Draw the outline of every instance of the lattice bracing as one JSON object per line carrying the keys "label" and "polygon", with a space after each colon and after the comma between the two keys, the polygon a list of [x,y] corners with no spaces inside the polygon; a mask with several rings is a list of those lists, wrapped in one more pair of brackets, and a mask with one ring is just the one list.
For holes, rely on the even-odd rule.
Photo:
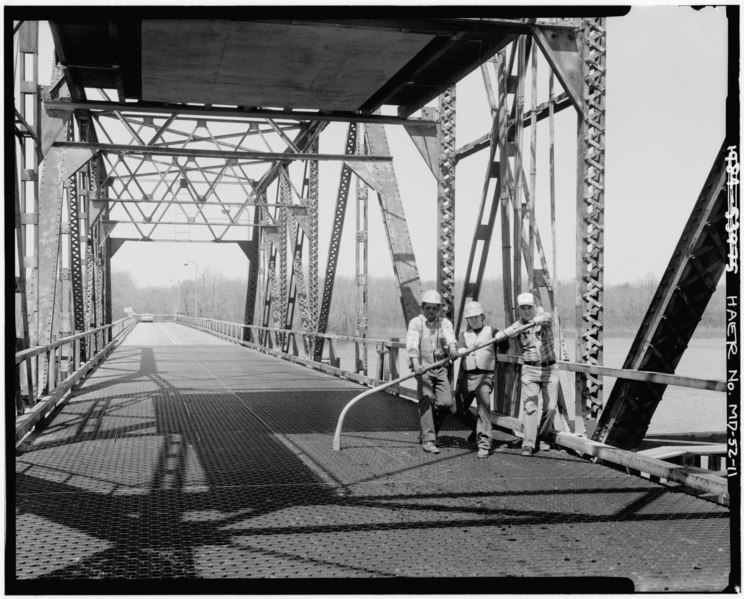
{"label": "lattice bracing", "polygon": [[438,191],[439,217],[438,287],[441,293],[445,312],[451,319],[454,308],[455,278],[455,160],[456,138],[455,116],[456,108],[456,95],[455,88],[451,87],[439,98],[439,121],[440,147]]}
{"label": "lattice bracing", "polygon": [[[583,145],[584,167],[581,214],[581,268],[579,274],[579,294],[581,302],[580,329],[577,339],[577,358],[589,365],[601,365],[603,352],[604,228],[605,127],[606,31],[604,18],[590,18],[583,21],[582,36],[584,47],[584,82]],[[594,418],[602,405],[602,384],[600,375],[587,374],[577,377],[577,395],[582,398],[584,406]]]}

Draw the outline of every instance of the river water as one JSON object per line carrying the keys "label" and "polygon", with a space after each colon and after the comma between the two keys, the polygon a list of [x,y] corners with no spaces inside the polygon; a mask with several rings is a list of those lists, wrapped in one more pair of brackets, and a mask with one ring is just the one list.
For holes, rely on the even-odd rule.
{"label": "river water", "polygon": [[[669,385],[652,418],[647,435],[666,433],[724,431],[726,426],[726,393],[679,387]],[[691,340],[676,370],[677,375],[694,378],[724,381],[726,376],[726,363],[725,344],[723,339],[702,337]],[[621,368],[633,341],[633,337],[605,337],[604,342],[603,365],[614,368]],[[354,360],[354,345],[349,342],[336,342],[336,354],[341,360],[341,368],[353,370]],[[377,367],[377,354],[371,346],[368,351],[368,374],[374,377]],[[400,376],[408,373],[406,350],[400,350],[398,363]],[[606,402],[615,383],[615,377],[604,377],[603,397]],[[574,353],[574,339],[566,337],[566,350],[572,362]],[[406,387],[415,388],[413,380],[403,382]],[[568,406],[569,414],[573,416],[573,406]],[[379,339],[385,336],[374,336]]]}

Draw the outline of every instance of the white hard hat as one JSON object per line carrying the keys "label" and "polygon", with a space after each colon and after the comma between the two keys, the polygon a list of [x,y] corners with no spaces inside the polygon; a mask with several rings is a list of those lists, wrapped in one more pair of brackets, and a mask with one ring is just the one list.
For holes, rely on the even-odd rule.
{"label": "white hard hat", "polygon": [[485,314],[480,304],[476,301],[471,301],[466,304],[464,308],[464,317],[467,318]]}
{"label": "white hard hat", "polygon": [[442,304],[441,296],[437,291],[433,290],[426,290],[422,296],[421,303],[438,304]]}
{"label": "white hard hat", "polygon": [[517,296],[517,302],[518,306],[535,306],[535,299],[532,293],[524,293]]}

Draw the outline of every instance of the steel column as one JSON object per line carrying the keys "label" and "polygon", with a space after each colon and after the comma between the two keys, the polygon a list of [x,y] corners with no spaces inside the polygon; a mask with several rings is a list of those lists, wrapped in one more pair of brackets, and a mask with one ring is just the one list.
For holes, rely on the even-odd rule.
{"label": "steel column", "polygon": [[[364,181],[357,177],[356,194],[356,234],[355,257],[356,293],[356,318],[355,337],[367,338],[368,328],[368,188]],[[367,344],[355,343],[355,371],[367,375],[368,371],[368,357]],[[364,136],[360,136],[358,140],[358,154],[364,154],[366,150],[364,142]]]}
{"label": "steel column", "polygon": [[[308,219],[308,306],[310,321],[310,327],[312,331],[317,331],[319,314],[319,259],[318,255],[319,227],[319,162],[314,160],[308,163],[310,171],[309,175],[307,203]],[[318,153],[319,141],[316,137],[308,149],[312,153]],[[312,343],[314,351],[314,337]]]}
{"label": "steel column", "polygon": [[[255,316],[256,300],[260,271],[260,249],[261,229],[253,229],[252,238],[248,243],[248,247],[247,256],[249,261],[248,278],[244,313],[243,324],[248,325],[253,325]],[[244,328],[241,338],[245,341],[253,342],[251,331],[249,328]],[[260,208],[255,206],[253,218],[254,224],[260,222]]]}
{"label": "steel column", "polygon": [[456,125],[455,121],[456,111],[456,93],[454,85],[439,97],[438,134],[440,141],[438,188],[438,235],[437,288],[442,295],[444,313],[452,320],[455,306],[455,177]]}
{"label": "steel column", "polygon": [[[576,344],[576,360],[591,365],[602,365],[603,350],[604,239],[604,210],[606,41],[605,18],[583,19],[582,42],[584,77],[584,111],[580,119],[578,151],[580,156],[577,207],[578,216],[577,247]],[[602,405],[602,376],[576,373],[576,401],[582,401],[584,414],[593,419]]]}
{"label": "steel column", "polygon": [[[341,170],[340,179],[332,228],[324,284],[324,289],[318,319],[317,333],[325,333],[327,329],[341,239],[347,203],[352,170],[345,162]],[[351,155],[355,154],[358,127],[356,123],[350,123],[346,140],[345,153]],[[323,338],[317,338],[314,350],[314,360],[319,362],[322,358],[323,348]]]}
{"label": "steel column", "polygon": [[[489,138],[489,153],[480,204],[465,274],[461,300],[457,309],[455,323],[456,331],[461,330],[464,306],[468,300],[478,300],[488,258],[501,192],[501,186],[506,184],[502,181],[500,161],[497,157],[499,150],[499,101],[506,102],[506,97],[499,98],[499,89],[494,90],[491,75],[492,68],[498,73],[499,65],[504,57],[501,51],[487,63],[480,67],[491,110],[492,122]],[[506,160],[505,155],[500,158]]]}

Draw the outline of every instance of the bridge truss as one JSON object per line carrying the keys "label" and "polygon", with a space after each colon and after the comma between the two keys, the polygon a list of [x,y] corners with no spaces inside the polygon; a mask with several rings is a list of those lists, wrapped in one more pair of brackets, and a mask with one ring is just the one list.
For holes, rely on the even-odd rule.
{"label": "bridge truss", "polygon": [[[437,285],[458,328],[466,301],[479,298],[486,273],[501,273],[505,325],[515,321],[516,295],[527,290],[536,292],[547,309],[557,312],[553,279],[556,268],[554,120],[565,108],[577,114],[576,210],[576,357],[584,365],[601,365],[603,349],[604,159],[606,36],[605,17],[551,19],[478,19],[478,33],[488,33],[486,50],[472,66],[480,70],[492,118],[483,137],[458,148],[456,142],[456,79],[446,82],[425,104],[399,100],[397,117],[377,109],[396,93],[391,82],[358,112],[205,104],[183,97],[181,102],[125,101],[125,90],[86,89],[76,78],[64,44],[57,45],[58,78],[50,87],[38,85],[38,21],[19,21],[14,28],[15,70],[15,273],[17,350],[43,344],[111,322],[111,258],[125,242],[182,241],[238,244],[249,261],[244,323],[321,333],[327,331],[340,245],[353,189],[355,198],[357,266],[356,332],[363,337],[367,330],[368,279],[368,193],[378,198],[392,269],[401,295],[397,323],[401,328],[418,312],[422,286],[411,238],[413,204],[404,205],[386,131],[390,127],[404,127],[437,181]],[[457,163],[479,152],[489,153],[478,214],[469,248],[455,248]],[[319,264],[319,164],[326,162],[341,164],[326,264]],[[477,25],[469,19],[449,19],[425,53],[400,71],[419,84],[437,59]],[[576,397],[577,430],[598,417],[604,405],[601,375],[577,372],[572,390],[564,379],[563,394]],[[19,376],[16,410],[21,413],[44,395],[49,367],[42,360],[37,370]],[[549,127],[551,197],[537,198],[536,165],[538,122]],[[343,152],[320,152],[321,141],[331,125],[348,127]],[[469,252],[463,288],[456,294],[455,249]],[[647,400],[639,422],[619,435],[631,438],[649,421],[656,403]],[[543,237],[535,215],[542,210],[551,212],[549,240]],[[305,353],[322,361],[323,342],[305,338]],[[59,356],[54,370],[64,377],[74,360],[69,351]],[[536,86],[541,75],[549,80],[547,98],[539,99]],[[398,21],[374,25],[381,30],[407,31]],[[688,306],[699,318],[710,295]],[[714,252],[708,270],[715,275],[723,258]],[[333,22],[334,27],[360,28],[359,22]],[[357,369],[366,372],[366,356],[358,356]],[[490,247],[498,236],[501,262]],[[57,42],[66,31],[52,23]],[[699,235],[695,239],[703,245],[717,243]],[[525,102],[525,86],[531,85],[528,107]],[[607,439],[609,423],[600,432]]]}

